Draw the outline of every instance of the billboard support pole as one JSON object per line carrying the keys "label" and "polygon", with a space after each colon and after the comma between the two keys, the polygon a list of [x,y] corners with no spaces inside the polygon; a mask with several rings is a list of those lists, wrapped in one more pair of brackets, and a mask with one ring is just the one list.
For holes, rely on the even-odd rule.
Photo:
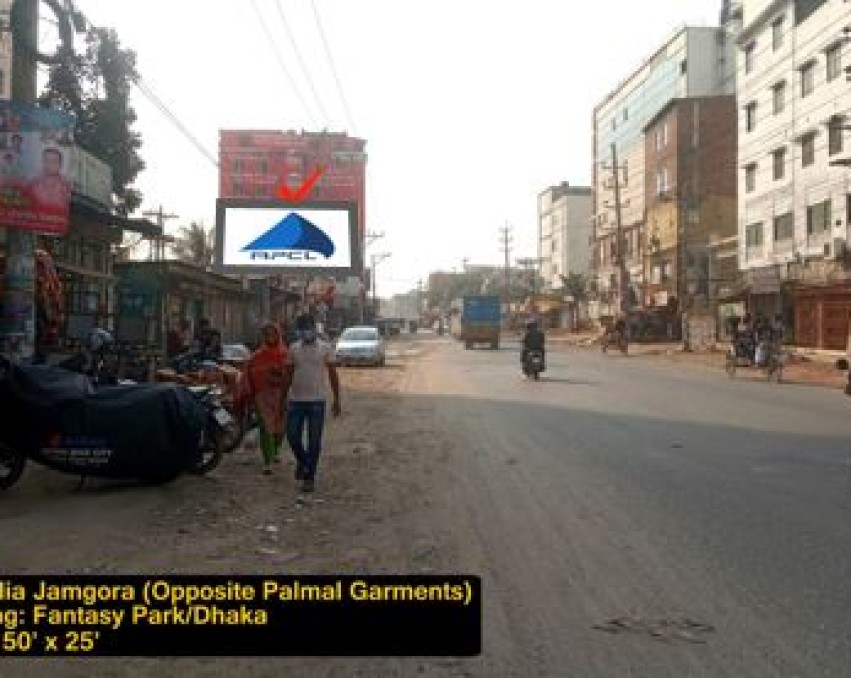
{"label": "billboard support pole", "polygon": [[[36,325],[35,236],[33,232],[22,229],[6,227],[6,265],[2,304],[3,311],[2,324],[3,353],[13,360],[31,360],[36,354]],[[23,45],[21,39],[30,45],[38,45],[38,0],[15,0],[21,23],[14,32],[11,95],[13,101],[29,104],[36,103],[37,77],[37,67],[35,55]]]}

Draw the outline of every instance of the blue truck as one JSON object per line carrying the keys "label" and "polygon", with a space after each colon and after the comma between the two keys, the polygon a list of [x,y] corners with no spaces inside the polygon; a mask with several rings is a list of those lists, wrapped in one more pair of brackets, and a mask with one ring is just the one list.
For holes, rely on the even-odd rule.
{"label": "blue truck", "polygon": [[501,304],[499,296],[477,296],[469,295],[462,298],[461,321],[461,340],[464,344],[466,349],[472,349],[475,345],[486,344],[493,350],[499,350],[501,321]]}

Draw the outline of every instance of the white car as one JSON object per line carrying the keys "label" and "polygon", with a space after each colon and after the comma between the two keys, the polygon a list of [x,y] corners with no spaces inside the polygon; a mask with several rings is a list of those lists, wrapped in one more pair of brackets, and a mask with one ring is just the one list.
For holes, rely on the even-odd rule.
{"label": "white car", "polygon": [[362,365],[383,366],[386,361],[385,346],[377,327],[365,327],[353,327],[345,330],[339,338],[336,345],[336,359],[338,364],[342,366],[355,365]]}

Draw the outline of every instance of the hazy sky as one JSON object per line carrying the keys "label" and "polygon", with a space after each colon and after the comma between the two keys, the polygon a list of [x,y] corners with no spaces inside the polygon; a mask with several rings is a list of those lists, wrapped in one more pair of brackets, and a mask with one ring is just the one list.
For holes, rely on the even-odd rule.
{"label": "hazy sky", "polygon": [[[309,0],[279,0],[327,116],[322,114],[278,13],[277,0],[255,0],[302,97],[313,110],[308,114],[281,67],[253,9],[253,0],[77,0],[80,9],[96,24],[116,28],[124,45],[137,50],[139,72],[156,94],[212,154],[217,157],[219,128],[327,129],[359,135],[368,141],[367,229],[387,233],[371,250],[394,254],[378,271],[379,294],[410,289],[431,270],[460,268],[465,257],[472,263],[500,262],[498,227],[507,222],[515,227],[515,257],[536,255],[536,195],[549,185],[565,180],[577,186],[591,183],[591,118],[593,106],[682,24],[715,25],[722,0],[600,0],[588,3],[548,0],[315,0],[355,124],[349,126],[326,59]],[[137,182],[145,194],[145,210],[162,205],[186,223],[194,219],[213,225],[218,184],[217,169],[138,91],[134,95],[148,168]]]}

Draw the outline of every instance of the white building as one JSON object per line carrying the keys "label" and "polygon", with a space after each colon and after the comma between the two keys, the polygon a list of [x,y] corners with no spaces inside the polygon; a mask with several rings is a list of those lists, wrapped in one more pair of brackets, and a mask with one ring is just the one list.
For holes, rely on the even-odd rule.
{"label": "white building", "polygon": [[735,90],[735,44],[729,32],[721,27],[684,27],[679,30],[595,107],[593,119],[594,149],[593,183],[594,201],[592,217],[595,233],[594,269],[602,303],[599,312],[605,314],[615,312],[618,267],[616,261],[616,205],[612,164],[612,146],[617,150],[618,176],[621,216],[629,278],[638,299],[642,298],[645,206],[645,149],[644,128],[672,99],[732,94]]}
{"label": "white building", "polygon": [[540,263],[540,275],[548,292],[562,288],[562,276],[568,277],[572,274],[587,275],[590,267],[591,237],[592,192],[590,187],[571,187],[565,182],[558,186],[551,187],[539,195],[538,216],[538,256]]}
{"label": "white building", "polygon": [[845,349],[851,303],[851,291],[844,261],[851,207],[849,168],[831,164],[851,154],[847,128],[851,122],[851,87],[843,70],[851,64],[851,47],[842,30],[851,25],[851,4],[837,0],[745,0],[737,63],[739,119],[739,264],[744,273],[750,312],[767,314],[782,313],[794,328],[797,344]]}
{"label": "white building", "polygon": [[[11,98],[12,62],[12,33],[6,29],[0,32],[0,99],[7,100]],[[8,25],[13,0],[0,0],[0,20],[4,25]]]}

